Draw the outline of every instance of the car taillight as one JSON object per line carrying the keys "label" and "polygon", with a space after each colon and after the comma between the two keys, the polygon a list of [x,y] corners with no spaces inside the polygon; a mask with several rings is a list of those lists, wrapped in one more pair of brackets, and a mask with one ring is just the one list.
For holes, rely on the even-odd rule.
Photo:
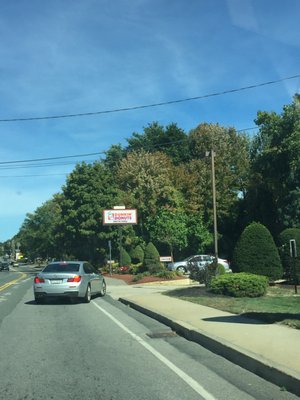
{"label": "car taillight", "polygon": [[66,281],[69,282],[80,282],[81,280],[81,276],[77,275],[77,276],[72,277],[74,278],[70,278]]}
{"label": "car taillight", "polygon": [[44,283],[45,282],[44,279],[36,276],[34,279],[34,282],[35,284],[40,283]]}

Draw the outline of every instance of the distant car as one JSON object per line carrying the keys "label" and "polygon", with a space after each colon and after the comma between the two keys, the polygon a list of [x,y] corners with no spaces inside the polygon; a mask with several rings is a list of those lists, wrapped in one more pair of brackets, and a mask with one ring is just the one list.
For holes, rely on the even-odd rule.
{"label": "distant car", "polygon": [[9,271],[9,262],[5,261],[0,261],[0,272],[1,270],[5,270]]}
{"label": "distant car", "polygon": [[[193,255],[181,261],[170,263],[167,266],[168,269],[172,271],[177,271],[183,273],[187,273],[189,269],[189,265],[193,264],[197,263],[196,264],[199,268],[203,268],[204,266],[213,262],[214,258],[214,256],[210,255]],[[226,272],[231,272],[231,270],[228,261],[224,259],[218,258],[218,263],[223,265],[225,269]]]}
{"label": "distant car", "polygon": [[34,278],[33,288],[35,301],[40,302],[44,299],[50,297],[67,297],[80,299],[89,304],[93,295],[97,295],[104,296],[106,293],[106,283],[104,277],[90,263],[82,261],[59,261],[50,263]]}

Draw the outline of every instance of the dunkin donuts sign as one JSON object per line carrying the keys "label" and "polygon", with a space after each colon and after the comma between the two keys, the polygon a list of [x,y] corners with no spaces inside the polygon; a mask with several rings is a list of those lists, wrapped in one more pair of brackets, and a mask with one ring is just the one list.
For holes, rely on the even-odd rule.
{"label": "dunkin donuts sign", "polygon": [[135,209],[124,209],[120,210],[112,209],[110,210],[104,210],[103,213],[103,223],[104,225],[113,224],[137,224],[137,210]]}

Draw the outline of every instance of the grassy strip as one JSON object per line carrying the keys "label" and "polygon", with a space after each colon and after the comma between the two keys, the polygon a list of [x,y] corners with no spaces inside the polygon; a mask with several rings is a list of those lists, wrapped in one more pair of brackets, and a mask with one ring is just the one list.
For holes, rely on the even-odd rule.
{"label": "grassy strip", "polygon": [[269,287],[267,294],[264,297],[252,298],[245,297],[241,298],[237,298],[219,295],[215,295],[207,291],[205,287],[195,287],[172,290],[164,293],[166,295],[210,307],[251,318],[261,320],[267,323],[278,323],[286,325],[296,329],[300,329],[300,295],[295,295],[292,288]]}

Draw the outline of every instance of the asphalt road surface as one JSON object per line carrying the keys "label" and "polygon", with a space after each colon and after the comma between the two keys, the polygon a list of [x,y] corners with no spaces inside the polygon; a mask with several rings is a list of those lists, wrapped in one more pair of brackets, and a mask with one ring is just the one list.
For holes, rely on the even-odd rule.
{"label": "asphalt road surface", "polygon": [[108,286],[108,295],[104,298],[94,298],[90,304],[71,302],[66,299],[60,300],[51,299],[44,304],[37,305],[33,300],[32,283],[33,275],[20,272],[2,272],[0,272],[0,400],[12,400],[151,400],[172,400],[176,399],[185,400],[203,399],[208,400],[246,400],[250,399],[275,400],[291,400],[297,397],[267,382],[203,348],[176,335],[167,327],[129,308],[110,297],[109,293],[113,288]]}

